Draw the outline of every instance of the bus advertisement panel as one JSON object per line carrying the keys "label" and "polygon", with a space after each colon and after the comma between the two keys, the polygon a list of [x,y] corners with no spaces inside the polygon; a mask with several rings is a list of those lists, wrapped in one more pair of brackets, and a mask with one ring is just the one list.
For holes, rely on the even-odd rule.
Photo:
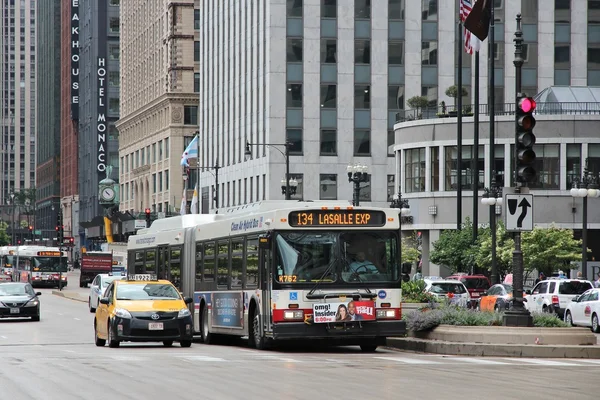
{"label": "bus advertisement panel", "polygon": [[400,260],[400,217],[398,209],[367,207],[354,207],[339,201],[304,202],[262,201],[225,210],[216,214],[193,214],[160,219],[128,239],[128,273],[155,273],[162,279],[170,279],[186,295],[194,298],[194,329],[205,343],[211,343],[213,335],[247,336],[250,345],[260,349],[279,341],[310,340],[317,339],[337,344],[360,345],[363,350],[370,351],[384,343],[386,338],[403,336],[407,330],[401,314],[401,281],[407,277]]}

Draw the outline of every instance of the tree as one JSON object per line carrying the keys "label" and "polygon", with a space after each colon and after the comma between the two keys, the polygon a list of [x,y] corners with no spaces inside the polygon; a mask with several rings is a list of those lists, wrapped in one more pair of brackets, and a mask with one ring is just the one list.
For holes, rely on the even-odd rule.
{"label": "tree", "polygon": [[[445,94],[449,97],[456,99],[458,96],[458,89],[457,85],[452,85],[446,89]],[[464,86],[462,88],[461,94],[462,92],[462,97],[468,96],[468,92]]]}
{"label": "tree", "polygon": [[418,115],[420,109],[424,108],[428,106],[428,101],[427,97],[423,96],[414,96],[407,100],[408,105],[411,109],[415,109]]}
{"label": "tree", "polygon": [[582,260],[581,250],[582,240],[574,240],[572,229],[564,229],[553,226],[549,228],[544,229],[535,227],[531,232],[522,232],[522,247],[524,262],[524,269],[528,272],[535,270],[539,272],[543,272],[548,276],[560,269],[568,269],[573,268],[570,262]]}
{"label": "tree", "polygon": [[433,248],[430,254],[430,261],[436,264],[444,265],[448,267],[454,272],[464,272],[469,271],[475,266],[475,262],[478,246],[472,244],[472,223],[469,218],[466,218],[461,230],[447,230],[442,232],[438,241],[433,244]]}
{"label": "tree", "polygon": [[402,238],[401,243],[401,263],[412,263],[418,260],[420,255],[414,235],[412,237],[406,238]]}
{"label": "tree", "polygon": [[[504,275],[512,271],[512,252],[514,248],[514,241],[506,231],[503,223],[499,220],[496,226],[496,263],[499,274]],[[492,260],[491,253],[492,246],[491,239],[491,231],[489,226],[480,228],[478,234],[478,245],[475,258],[476,264],[480,267],[491,271]]]}
{"label": "tree", "polygon": [[6,231],[7,231],[8,225],[5,221],[0,221],[0,246],[5,246],[9,244],[10,243],[10,239]]}

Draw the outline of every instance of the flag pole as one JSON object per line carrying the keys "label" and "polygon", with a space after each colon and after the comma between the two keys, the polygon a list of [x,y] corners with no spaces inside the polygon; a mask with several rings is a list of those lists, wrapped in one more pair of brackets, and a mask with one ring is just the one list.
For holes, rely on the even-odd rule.
{"label": "flag pole", "polygon": [[[488,170],[490,186],[494,180],[495,136],[495,52],[494,54],[495,38],[494,7],[493,1],[489,8],[490,12],[489,45],[488,56],[489,80],[488,88],[489,94],[489,129],[490,133],[489,162]],[[493,285],[499,283],[497,267],[496,252],[492,250],[491,269],[491,279]],[[495,206],[489,208],[489,214],[490,232],[496,232],[496,213]],[[491,247],[496,248],[496,234],[491,235],[492,240]],[[505,173],[505,177],[508,175]]]}
{"label": "flag pole", "polygon": [[[474,141],[472,157],[472,166],[473,176],[472,180],[473,196],[473,235],[472,239],[474,244],[477,240],[478,232],[478,213],[479,167],[478,161],[479,159],[479,93],[480,78],[479,73],[479,66],[480,62],[479,57],[479,51],[474,51],[475,55],[474,99]],[[474,35],[472,35],[472,40],[478,40]]]}
{"label": "flag pole", "polygon": [[457,53],[458,63],[456,80],[457,82],[457,157],[457,207],[456,211],[457,221],[457,229],[460,230],[462,226],[462,86],[462,49],[463,45],[462,28],[462,21],[459,8],[459,17],[457,39]]}

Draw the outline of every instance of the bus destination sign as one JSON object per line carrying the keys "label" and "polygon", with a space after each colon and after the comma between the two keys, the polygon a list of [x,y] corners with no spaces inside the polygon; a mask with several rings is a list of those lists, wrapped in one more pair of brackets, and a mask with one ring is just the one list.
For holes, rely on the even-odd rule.
{"label": "bus destination sign", "polygon": [[380,227],[385,225],[386,221],[386,215],[384,211],[366,210],[305,210],[303,211],[294,211],[289,214],[288,219],[290,226],[295,227],[347,227],[352,226],[361,227]]}
{"label": "bus destination sign", "polygon": [[40,251],[37,253],[38,255],[39,256],[56,257],[60,257],[61,255],[62,254],[58,251]]}

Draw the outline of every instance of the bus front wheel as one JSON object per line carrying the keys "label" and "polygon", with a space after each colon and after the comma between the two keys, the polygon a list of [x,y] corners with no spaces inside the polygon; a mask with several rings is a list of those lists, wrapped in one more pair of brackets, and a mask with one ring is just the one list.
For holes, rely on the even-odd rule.
{"label": "bus front wheel", "polygon": [[256,348],[258,350],[262,350],[266,349],[266,344],[265,337],[261,334],[260,323],[260,318],[258,310],[256,309],[253,316],[252,321],[251,332],[249,332],[252,347]]}
{"label": "bus front wheel", "polygon": [[201,319],[200,324],[201,322],[201,338],[204,344],[209,344],[213,343],[213,339],[212,335],[209,330],[208,323],[208,308],[205,304],[202,308]]}

